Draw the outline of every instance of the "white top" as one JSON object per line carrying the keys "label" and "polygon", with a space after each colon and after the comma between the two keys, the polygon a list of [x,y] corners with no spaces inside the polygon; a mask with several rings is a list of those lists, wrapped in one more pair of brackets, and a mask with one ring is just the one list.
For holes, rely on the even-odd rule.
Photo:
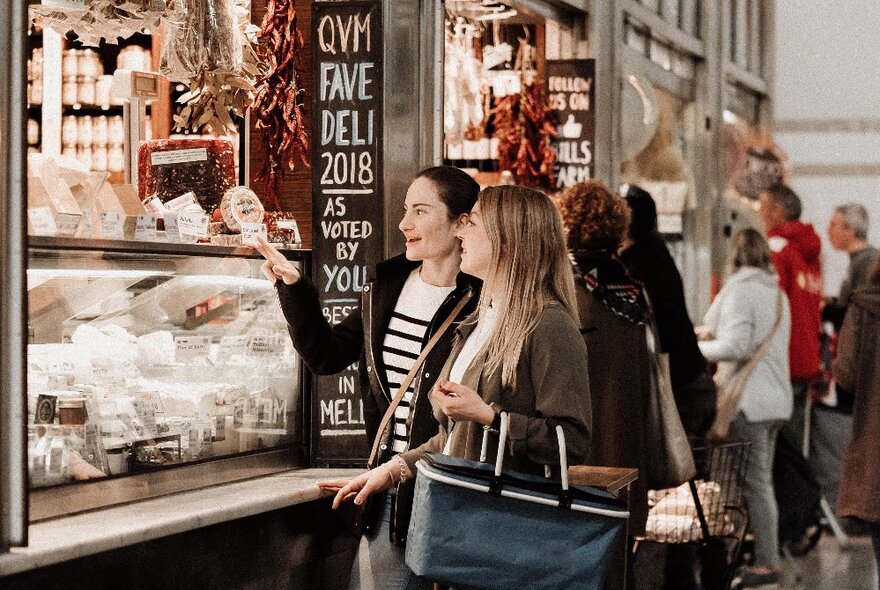
{"label": "white top", "polygon": [[[745,267],[730,276],[707,312],[704,321],[715,336],[714,340],[699,342],[699,348],[707,360],[719,362],[719,376],[729,375],[754,355],[774,325],[777,305],[778,281],[777,276],[753,267]],[[788,298],[783,296],[782,317],[765,355],[755,368],[746,385],[738,407],[750,422],[790,419],[792,411],[792,393],[789,377],[789,356],[788,352],[791,324]]]}
{"label": "white top", "polygon": [[[399,296],[385,335],[382,348],[382,356],[386,372],[386,376],[392,396],[396,396],[402,382],[420,354],[426,333],[432,319],[439,308],[455,287],[440,287],[428,284],[421,280],[419,272],[420,268],[416,268],[410,274]],[[412,382],[395,412],[392,448],[394,452],[401,452],[407,449],[408,433],[408,422],[414,390]]]}
{"label": "white top", "polygon": [[488,341],[497,320],[497,310],[490,305],[486,309],[482,311],[480,317],[476,326],[465,342],[450,371],[449,380],[454,383],[460,383],[465,373],[472,363],[477,354]]}

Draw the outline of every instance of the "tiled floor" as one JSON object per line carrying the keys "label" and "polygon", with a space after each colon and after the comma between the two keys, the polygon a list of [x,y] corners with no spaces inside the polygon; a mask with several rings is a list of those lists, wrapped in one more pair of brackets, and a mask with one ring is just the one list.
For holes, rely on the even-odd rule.
{"label": "tiled floor", "polygon": [[816,589],[827,590],[874,590],[878,588],[870,536],[850,537],[848,549],[842,551],[832,534],[824,534],[817,547],[807,555],[793,560],[801,572],[801,580],[795,580],[794,569],[791,563],[784,563],[784,576],[780,586],[780,590],[811,590]]}

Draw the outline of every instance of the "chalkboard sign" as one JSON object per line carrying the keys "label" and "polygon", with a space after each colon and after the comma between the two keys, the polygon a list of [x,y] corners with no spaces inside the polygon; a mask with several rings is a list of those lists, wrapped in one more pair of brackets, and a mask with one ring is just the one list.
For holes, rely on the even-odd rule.
{"label": "chalkboard sign", "polygon": [[[381,2],[314,2],[312,18],[312,75],[314,100],[312,145],[314,276],[325,317],[334,325],[358,307],[368,272],[382,257],[384,211],[382,157],[383,54]],[[337,375],[319,377],[315,380],[316,394],[312,413],[313,457],[317,464],[363,463],[369,452],[363,417],[362,395],[356,363]]]}
{"label": "chalkboard sign", "polygon": [[557,161],[554,168],[557,177],[556,188],[561,189],[593,177],[594,122],[593,87],[595,76],[595,62],[591,59],[578,59],[576,60],[547,60],[548,89],[550,106],[559,112],[559,138],[553,143],[557,153]]}

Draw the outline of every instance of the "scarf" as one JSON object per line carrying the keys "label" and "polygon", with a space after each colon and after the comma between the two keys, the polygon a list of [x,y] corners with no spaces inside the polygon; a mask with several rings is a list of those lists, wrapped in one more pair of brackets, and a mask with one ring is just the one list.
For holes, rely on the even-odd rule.
{"label": "scarf", "polygon": [[631,277],[624,266],[613,254],[606,252],[591,253],[583,252],[574,252],[571,256],[572,264],[575,275],[582,280],[588,291],[607,308],[613,313],[636,325],[645,325],[650,318],[651,312],[642,285]]}

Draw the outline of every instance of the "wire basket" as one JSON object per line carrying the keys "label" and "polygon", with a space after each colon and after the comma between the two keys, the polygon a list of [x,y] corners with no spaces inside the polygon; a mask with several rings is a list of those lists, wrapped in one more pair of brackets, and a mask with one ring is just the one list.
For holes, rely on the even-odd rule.
{"label": "wire basket", "polygon": [[742,538],[747,522],[747,515],[743,503],[742,486],[750,449],[750,442],[733,442],[719,445],[695,447],[693,451],[697,470],[696,477],[676,488],[648,492],[649,513],[645,533],[641,540],[663,543],[695,543],[714,537]]}

